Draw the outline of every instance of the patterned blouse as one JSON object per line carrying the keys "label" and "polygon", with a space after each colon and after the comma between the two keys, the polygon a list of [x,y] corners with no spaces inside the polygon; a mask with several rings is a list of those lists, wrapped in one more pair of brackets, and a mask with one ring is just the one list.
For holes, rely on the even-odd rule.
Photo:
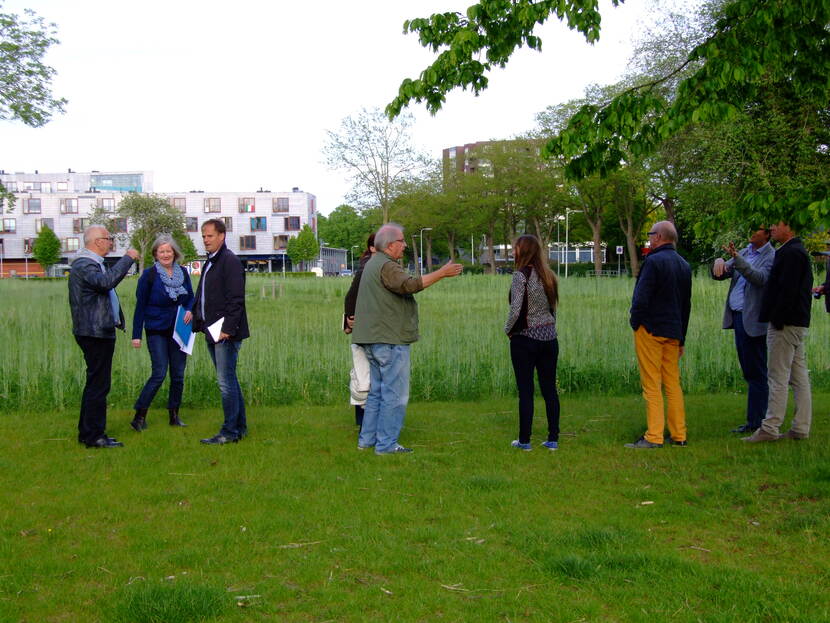
{"label": "patterned blouse", "polygon": [[556,320],[556,312],[551,310],[550,306],[543,284],[535,270],[531,270],[530,278],[526,278],[522,271],[514,271],[510,294],[510,309],[504,329],[509,336],[511,330],[520,318],[526,289],[527,293],[527,327],[512,335],[521,335],[540,341],[550,341],[557,339]]}

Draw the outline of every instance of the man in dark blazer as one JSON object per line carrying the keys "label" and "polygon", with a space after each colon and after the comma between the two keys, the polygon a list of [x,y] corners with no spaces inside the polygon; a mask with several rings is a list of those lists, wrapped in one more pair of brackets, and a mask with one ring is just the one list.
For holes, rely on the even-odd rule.
{"label": "man in dark blazer", "polygon": [[724,249],[732,256],[727,262],[718,257],[712,268],[712,277],[717,280],[731,279],[723,316],[723,329],[734,329],[734,339],[739,362],[744,378],[748,386],[746,416],[746,422],[731,431],[737,433],[752,433],[760,427],[768,406],[767,357],[766,337],[767,333],[767,323],[758,321],[764,286],[767,282],[774,258],[775,252],[770,242],[770,229],[757,229],[751,234],[748,246],[739,252],[731,241]]}
{"label": "man in dark blazer", "polygon": [[194,330],[204,332],[208,349],[216,370],[224,414],[224,422],[218,434],[210,438],[200,440],[203,444],[218,445],[240,441],[247,433],[247,426],[244,400],[236,372],[238,354],[244,340],[249,336],[245,302],[245,274],[241,262],[225,245],[226,226],[222,220],[210,219],[201,226],[202,237],[208,256],[202,272],[195,296],[194,313]]}
{"label": "man in dark blazer", "polygon": [[825,257],[826,267],[825,282],[814,288],[813,291],[815,298],[820,298],[823,294],[825,297],[825,309],[827,313],[830,313],[830,240],[826,240],[825,244],[828,250],[821,252],[813,253],[813,255],[820,255]]}
{"label": "man in dark blazer", "polygon": [[[781,438],[806,439],[809,435],[812,416],[811,388],[808,373],[804,343],[808,332],[811,310],[812,266],[810,258],[800,239],[796,237],[788,223],[780,222],[772,226],[772,238],[779,244],[768,280],[763,293],[759,321],[769,323],[767,336],[769,401],[766,415],[759,429],[743,440],[750,442],[776,441]],[[792,387],[795,405],[791,429],[782,435],[778,432],[786,414],[788,397],[788,385]]]}

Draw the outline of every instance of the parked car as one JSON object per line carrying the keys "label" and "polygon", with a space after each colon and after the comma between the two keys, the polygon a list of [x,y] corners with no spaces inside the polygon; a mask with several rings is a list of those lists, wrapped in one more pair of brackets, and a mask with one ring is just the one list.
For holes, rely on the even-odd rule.
{"label": "parked car", "polygon": [[350,277],[353,275],[352,270],[348,269],[345,269],[340,272],[340,276],[343,277]]}

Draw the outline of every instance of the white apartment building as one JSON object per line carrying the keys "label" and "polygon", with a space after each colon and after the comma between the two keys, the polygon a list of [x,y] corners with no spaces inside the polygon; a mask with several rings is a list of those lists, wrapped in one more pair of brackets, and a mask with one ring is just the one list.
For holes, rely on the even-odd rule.
{"label": "white apartment building", "polygon": [[[44,225],[50,227],[62,242],[64,262],[70,263],[77,251],[83,247],[82,232],[89,224],[89,213],[97,206],[113,211],[128,192],[153,192],[152,173],[145,171],[128,172],[50,173],[9,173],[0,169],[0,179],[7,190],[15,194],[17,200],[11,210],[3,209],[0,231],[0,257],[4,261],[0,276],[23,275],[24,270],[39,274],[28,260],[35,239]],[[317,217],[315,196],[294,187],[291,192],[275,192],[261,189],[255,192],[213,192],[193,191],[162,194],[184,214],[187,231],[198,251],[204,251],[200,236],[200,227],[206,220],[216,218],[224,221],[227,229],[226,244],[243,262],[248,270],[267,271],[293,270],[286,249],[289,238],[297,235],[306,223],[316,232]],[[114,233],[129,234],[129,222],[117,222]],[[119,241],[110,257],[115,258],[123,254],[126,244]]]}

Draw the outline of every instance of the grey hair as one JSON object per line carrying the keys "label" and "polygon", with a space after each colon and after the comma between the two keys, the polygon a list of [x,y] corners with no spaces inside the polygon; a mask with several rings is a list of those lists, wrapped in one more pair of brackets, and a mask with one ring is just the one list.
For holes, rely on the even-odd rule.
{"label": "grey hair", "polygon": [[160,234],[155,240],[151,249],[152,256],[155,258],[158,248],[163,245],[166,244],[170,245],[174,255],[174,259],[177,263],[181,264],[183,260],[183,254],[179,246],[171,235],[166,233],[164,234]]}
{"label": "grey hair", "polygon": [[94,232],[98,230],[102,230],[107,231],[107,229],[104,225],[100,224],[92,224],[84,229],[83,236],[83,240],[85,247],[92,243],[94,239]]}
{"label": "grey hair", "polygon": [[393,222],[389,222],[380,228],[375,235],[374,247],[379,251],[385,251],[391,243],[396,241],[399,234],[403,235],[403,227]]}

